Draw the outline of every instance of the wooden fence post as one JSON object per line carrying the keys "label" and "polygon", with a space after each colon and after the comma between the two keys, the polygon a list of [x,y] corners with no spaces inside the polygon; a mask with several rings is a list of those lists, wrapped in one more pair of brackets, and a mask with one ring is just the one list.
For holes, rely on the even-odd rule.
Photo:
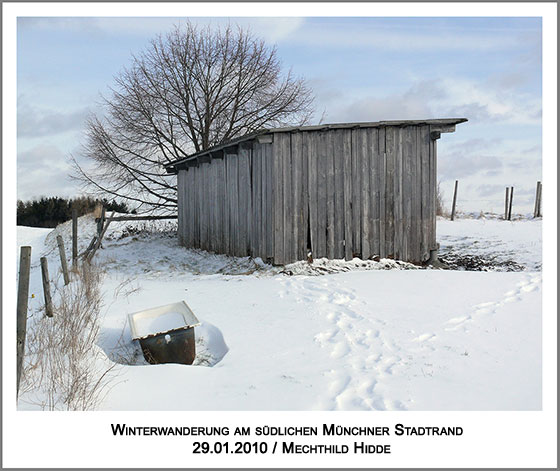
{"label": "wooden fence post", "polygon": [[26,326],[28,305],[29,287],[31,252],[32,248],[29,246],[22,246],[20,252],[20,259],[17,304],[17,365],[17,384],[16,399],[19,392],[19,387],[23,363],[25,348]]}
{"label": "wooden fence post", "polygon": [[42,277],[44,297],[45,303],[45,310],[47,317],[53,317],[53,310],[52,301],[50,289],[47,258],[43,256],[40,260],[41,264]]}
{"label": "wooden fence post", "polygon": [[100,236],[103,229],[104,224],[105,220],[105,207],[103,206],[101,206],[100,211],[100,215],[97,221],[97,232],[98,236]]}
{"label": "wooden fence post", "polygon": [[542,187],[542,183],[539,181],[537,181],[536,195],[535,202],[534,214],[534,218],[539,217],[541,217],[541,203]]}
{"label": "wooden fence post", "polygon": [[508,220],[511,220],[512,210],[513,196],[514,188],[513,185],[510,189],[510,196],[508,214]]}
{"label": "wooden fence post", "polygon": [[453,200],[452,204],[451,221],[453,221],[455,217],[456,205],[457,196],[458,184],[458,180],[455,181]]}
{"label": "wooden fence post", "polygon": [[67,263],[65,252],[64,243],[61,235],[58,235],[56,238],[58,246],[64,280],[64,285],[68,285],[70,281],[69,278]]}
{"label": "wooden fence post", "polygon": [[507,220],[508,218],[509,200],[509,187],[506,187],[505,198],[505,207],[504,216],[504,220]]}
{"label": "wooden fence post", "polygon": [[107,220],[101,232],[92,242],[90,251],[89,247],[85,255],[85,260],[89,262],[93,257],[101,245],[103,237],[113,219],[114,210],[111,215]]}
{"label": "wooden fence post", "polygon": [[538,206],[538,210],[537,217],[542,217],[541,204],[542,206],[542,182],[539,182],[539,195]]}
{"label": "wooden fence post", "polygon": [[72,268],[75,269],[77,268],[78,250],[78,242],[77,244],[78,236],[77,208],[73,208],[72,211]]}
{"label": "wooden fence post", "polygon": [[541,207],[542,201],[542,182],[539,182],[539,204],[537,207],[537,216],[538,218],[542,217]]}

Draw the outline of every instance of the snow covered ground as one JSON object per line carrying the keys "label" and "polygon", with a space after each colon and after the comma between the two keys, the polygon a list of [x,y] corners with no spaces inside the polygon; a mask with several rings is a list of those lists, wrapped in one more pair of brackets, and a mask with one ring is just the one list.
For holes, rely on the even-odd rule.
{"label": "snow covered ground", "polygon": [[437,228],[438,240],[440,244],[440,255],[456,254],[478,256],[494,265],[494,269],[498,271],[507,271],[515,264],[531,271],[540,271],[542,264],[542,220],[524,219],[513,221],[506,221],[494,218],[488,219],[460,219],[453,221],[445,219],[439,219]]}
{"label": "snow covered ground", "polygon": [[[110,359],[119,363],[117,380],[100,408],[107,410],[537,410],[542,407],[541,314],[541,220],[502,221],[495,219],[437,221],[441,252],[452,252],[498,262],[514,260],[518,271],[507,271],[497,262],[497,271],[477,271],[424,269],[391,261],[315,261],[311,268],[305,261],[285,267],[271,267],[258,260],[222,256],[180,247],[169,223],[153,223],[159,233],[128,223],[113,223],[95,259],[106,269],[104,320],[98,343]],[[203,325],[196,328],[198,358],[193,366],[175,364],[147,365],[131,337],[126,315],[131,313],[184,299]],[[70,249],[70,226],[69,222],[53,231],[18,227],[18,245],[33,245],[31,315],[38,315],[42,299],[38,261],[40,254],[48,254],[52,278],[59,278],[54,267],[59,267],[55,237],[60,233]],[[92,217],[80,217],[81,251],[87,246],[96,228]],[[30,408],[22,397],[19,408]]]}

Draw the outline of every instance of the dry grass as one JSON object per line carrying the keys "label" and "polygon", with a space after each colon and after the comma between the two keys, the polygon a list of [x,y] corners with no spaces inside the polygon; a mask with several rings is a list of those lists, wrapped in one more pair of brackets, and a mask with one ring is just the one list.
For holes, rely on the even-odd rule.
{"label": "dry grass", "polygon": [[124,325],[114,348],[107,352],[110,359],[116,363],[129,366],[140,365],[144,365],[148,364],[145,360],[141,349],[139,343],[130,340],[130,334],[125,337],[125,327]]}
{"label": "dry grass", "polygon": [[41,317],[28,327],[26,346],[26,356],[19,400],[38,406],[44,410],[92,410],[102,401],[116,375],[115,364],[109,361],[96,343],[100,328],[100,313],[102,306],[102,299],[100,289],[102,273],[98,266],[84,262],[76,271],[70,284],[61,288],[55,288],[54,318]]}
{"label": "dry grass", "polygon": [[444,194],[442,190],[441,189],[440,183],[439,181],[437,185],[436,196],[436,216],[450,217],[450,213],[445,209],[443,202],[444,198]]}

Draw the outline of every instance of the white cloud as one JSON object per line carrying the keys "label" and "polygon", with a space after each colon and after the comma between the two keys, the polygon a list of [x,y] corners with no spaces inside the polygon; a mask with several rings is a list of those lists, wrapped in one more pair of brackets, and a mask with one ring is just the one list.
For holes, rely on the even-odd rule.
{"label": "white cloud", "polygon": [[67,112],[57,110],[40,108],[32,106],[21,100],[18,100],[17,119],[17,132],[18,138],[33,138],[45,136],[51,136],[71,131],[75,131],[82,128],[86,117],[88,113],[88,108],[84,108]]}
{"label": "white cloud", "polygon": [[82,34],[99,35],[123,35],[144,36],[147,34],[155,34],[168,30],[182,18],[162,17],[132,17],[128,18],[124,17],[23,17],[18,19],[18,28],[24,31],[28,30],[51,31],[68,31]]}
{"label": "white cloud", "polygon": [[464,115],[469,118],[469,113],[474,113],[472,117],[478,121],[489,121],[512,124],[541,125],[541,116],[542,103],[540,98],[517,90],[505,90],[500,87],[493,87],[485,82],[481,82],[470,79],[453,77],[442,79],[441,83],[447,93],[446,100],[433,100],[433,107],[441,112],[453,115]]}
{"label": "white cloud", "polygon": [[51,144],[42,144],[22,152],[18,152],[17,161],[17,195],[18,199],[27,200],[42,196],[75,196],[78,192],[77,183],[69,179],[70,165],[66,155],[58,147]]}
{"label": "white cloud", "polygon": [[344,22],[330,24],[328,28],[316,26],[303,29],[293,36],[293,41],[309,45],[314,47],[343,48],[351,47],[397,51],[441,51],[471,51],[480,52],[514,50],[518,47],[523,39],[522,35],[512,35],[496,34],[493,30],[472,32],[465,30],[434,28],[420,28],[417,24],[410,28],[400,26],[380,27],[378,23],[368,27],[363,26],[349,30],[348,25]]}
{"label": "white cloud", "polygon": [[301,30],[305,23],[305,19],[300,17],[293,17],[277,18],[272,17],[268,18],[257,18],[249,20],[240,19],[252,28],[251,29],[258,35],[262,37],[267,41],[278,42],[288,39]]}
{"label": "white cloud", "polygon": [[[174,25],[182,24],[187,21],[186,17],[71,17],[35,18],[19,18],[18,26],[25,30],[33,29],[47,31],[58,31],[62,30],[93,35],[142,36],[153,36],[164,33],[172,29]],[[306,19],[298,17],[281,17],[233,18],[219,17],[205,18],[191,17],[187,20],[194,24],[205,25],[213,25],[217,27],[237,24],[243,27],[250,28],[253,32],[267,41],[278,42],[290,37],[304,25]]]}
{"label": "white cloud", "polygon": [[489,86],[485,83],[463,78],[448,78],[419,81],[400,93],[386,94],[379,93],[367,94],[367,90],[362,90],[362,96],[355,91],[345,93],[326,88],[317,90],[318,109],[327,109],[329,121],[371,121],[393,119],[418,119],[452,117],[467,117],[472,124],[492,124],[541,125],[541,102],[540,98],[512,90],[507,92]]}
{"label": "white cloud", "polygon": [[446,154],[443,159],[440,152],[438,166],[438,174],[442,180],[450,180],[459,179],[480,173],[485,170],[498,170],[502,168],[503,164],[502,159],[495,155],[467,154]]}

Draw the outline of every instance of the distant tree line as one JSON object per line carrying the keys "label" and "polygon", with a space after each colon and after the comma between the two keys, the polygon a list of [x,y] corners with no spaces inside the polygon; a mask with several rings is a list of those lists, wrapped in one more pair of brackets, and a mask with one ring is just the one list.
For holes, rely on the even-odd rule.
{"label": "distant tree line", "polygon": [[54,228],[59,224],[71,219],[73,207],[77,210],[78,216],[93,212],[97,204],[101,203],[105,207],[107,211],[114,211],[122,213],[128,213],[130,212],[126,204],[106,200],[108,199],[97,199],[90,197],[80,197],[68,199],[57,197],[42,197],[42,198],[24,202],[25,201],[17,200],[17,225],[36,227]]}

